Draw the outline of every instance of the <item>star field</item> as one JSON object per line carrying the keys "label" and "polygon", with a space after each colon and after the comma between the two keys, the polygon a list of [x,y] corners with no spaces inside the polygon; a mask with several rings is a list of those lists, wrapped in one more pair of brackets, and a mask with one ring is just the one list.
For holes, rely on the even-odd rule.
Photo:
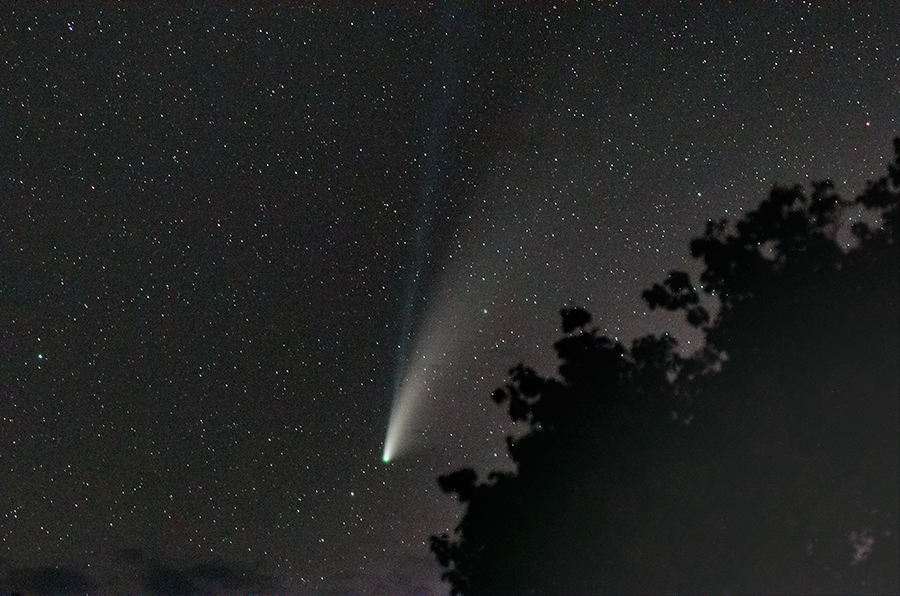
{"label": "star field", "polygon": [[[59,566],[88,577],[100,592],[135,592],[150,567],[185,574],[210,560],[243,577],[229,591],[440,593],[439,569],[427,548],[427,536],[452,529],[459,509],[437,488],[436,477],[461,465],[506,467],[503,438],[510,428],[489,395],[519,360],[550,373],[559,307],[574,303],[590,309],[602,331],[621,339],[669,328],[687,344],[691,336],[660,312],[647,312],[639,294],[673,268],[689,268],[687,243],[708,221],[754,206],[773,186],[830,178],[847,199],[882,173],[900,123],[900,49],[892,24],[900,21],[897,6],[694,6],[634,8],[626,4],[577,9],[520,7],[298,7],[289,9],[136,7],[54,8],[8,5],[0,12],[0,136],[0,582],[13,570]],[[381,458],[397,377],[424,349],[435,364],[427,395],[414,415],[415,447],[388,464]]]}

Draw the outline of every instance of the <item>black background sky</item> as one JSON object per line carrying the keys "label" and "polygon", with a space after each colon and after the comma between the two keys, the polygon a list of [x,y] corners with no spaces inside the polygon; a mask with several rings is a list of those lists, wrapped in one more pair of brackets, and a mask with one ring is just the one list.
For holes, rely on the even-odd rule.
{"label": "black background sky", "polygon": [[[235,574],[234,591],[261,586],[296,593],[443,591],[426,537],[453,528],[459,509],[437,489],[436,476],[461,466],[503,466],[504,415],[488,397],[511,365],[523,360],[550,372],[560,306],[575,303],[590,309],[602,331],[623,339],[663,329],[664,317],[646,312],[639,293],[673,268],[686,268],[687,243],[710,220],[754,206],[776,182],[791,184],[831,177],[847,199],[883,172],[900,125],[900,7],[893,3],[845,6],[604,6],[576,9],[426,5],[296,7],[289,9],[135,7],[75,8],[3,6],[0,27],[0,574],[58,565],[85,575],[106,591],[133,591],[149,568],[197,576],[196,564],[212,561]],[[395,389],[413,376],[408,448],[387,465],[380,460]]]}

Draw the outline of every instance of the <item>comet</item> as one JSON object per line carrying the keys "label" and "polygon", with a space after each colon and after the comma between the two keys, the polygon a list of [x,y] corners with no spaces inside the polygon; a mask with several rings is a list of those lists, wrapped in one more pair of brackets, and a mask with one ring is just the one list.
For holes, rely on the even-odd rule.
{"label": "comet", "polygon": [[[454,372],[453,364],[463,351],[464,341],[470,336],[473,306],[466,297],[445,287],[438,300],[423,313],[422,321],[416,332],[410,356],[403,371],[398,374],[384,445],[382,460],[387,463],[422,443],[429,424],[429,411],[441,398],[438,388],[445,376]],[[450,397],[444,394],[445,401]]]}

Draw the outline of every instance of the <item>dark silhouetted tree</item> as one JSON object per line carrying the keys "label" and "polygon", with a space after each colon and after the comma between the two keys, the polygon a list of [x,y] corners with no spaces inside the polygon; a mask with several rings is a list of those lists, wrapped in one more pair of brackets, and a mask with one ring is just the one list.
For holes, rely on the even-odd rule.
{"label": "dark silhouetted tree", "polygon": [[[690,250],[705,266],[696,285],[684,272],[674,272],[643,294],[649,306],[684,312],[688,322],[706,333],[706,347],[689,358],[680,356],[668,335],[643,337],[627,348],[589,328],[590,315],[582,309],[562,310],[563,337],[554,345],[560,360],[559,378],[545,378],[521,364],[510,371],[510,382],[493,393],[496,402],[507,405],[511,419],[527,424],[528,432],[507,442],[516,472],[492,473],[483,481],[469,468],[439,478],[441,489],[456,494],[466,509],[454,535],[432,537],[431,546],[455,594],[536,594],[622,592],[898,592],[900,473],[900,237],[900,140],[894,140],[895,158],[886,177],[874,182],[852,204],[839,199],[830,182],[815,183],[809,196],[799,187],[773,189],[769,197],[737,223],[711,222]],[[853,247],[839,246],[849,214],[862,206],[870,217],[853,225]],[[703,292],[718,302],[714,317],[701,305]]]}

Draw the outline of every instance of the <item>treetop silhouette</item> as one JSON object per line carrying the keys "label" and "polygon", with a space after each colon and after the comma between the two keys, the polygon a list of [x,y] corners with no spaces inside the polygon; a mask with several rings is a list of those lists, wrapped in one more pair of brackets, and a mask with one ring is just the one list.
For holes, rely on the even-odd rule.
{"label": "treetop silhouette", "polygon": [[[894,139],[895,158],[885,177],[873,182],[852,202],[842,200],[828,181],[813,184],[809,195],[800,187],[776,187],[759,206],[736,222],[714,221],[690,245],[691,254],[705,265],[697,284],[684,272],[674,271],[642,294],[649,307],[684,312],[687,322],[705,332],[706,346],[690,357],[678,354],[676,341],[666,334],[639,338],[626,347],[590,327],[591,315],[580,307],[561,310],[563,337],[556,342],[558,377],[544,377],[522,364],[510,370],[510,380],[492,395],[528,432],[506,441],[516,472],[492,473],[483,481],[469,468],[439,478],[441,489],[458,496],[466,510],[453,536],[435,536],[430,543],[454,594],[536,594],[622,592],[898,592],[900,443],[897,423],[900,407],[900,139]],[[850,213],[862,207],[870,215],[852,225],[853,247],[837,245]]]}

